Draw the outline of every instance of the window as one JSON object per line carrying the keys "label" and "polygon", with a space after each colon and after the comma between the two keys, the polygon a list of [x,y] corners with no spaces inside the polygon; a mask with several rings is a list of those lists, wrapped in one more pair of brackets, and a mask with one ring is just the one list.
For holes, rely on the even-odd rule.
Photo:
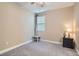
{"label": "window", "polygon": [[45,31],[45,17],[43,16],[38,16],[37,19],[37,29],[38,33],[40,31]]}

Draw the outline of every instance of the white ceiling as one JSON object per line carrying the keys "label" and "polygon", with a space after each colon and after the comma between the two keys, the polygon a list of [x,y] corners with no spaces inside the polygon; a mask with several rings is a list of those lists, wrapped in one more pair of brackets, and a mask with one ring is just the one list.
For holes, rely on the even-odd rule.
{"label": "white ceiling", "polygon": [[19,4],[23,6],[23,7],[28,9],[34,13],[39,13],[51,10],[62,8],[67,7],[74,5],[74,3],[72,2],[46,2],[45,6],[41,8],[40,7],[36,7],[30,4],[30,2],[19,2]]}

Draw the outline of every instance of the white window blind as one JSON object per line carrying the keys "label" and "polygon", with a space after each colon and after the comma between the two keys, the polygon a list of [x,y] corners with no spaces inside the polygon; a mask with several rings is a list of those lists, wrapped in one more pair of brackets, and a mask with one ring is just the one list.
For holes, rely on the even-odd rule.
{"label": "white window blind", "polygon": [[37,29],[38,33],[40,31],[45,31],[45,17],[43,16],[38,16],[37,19]]}

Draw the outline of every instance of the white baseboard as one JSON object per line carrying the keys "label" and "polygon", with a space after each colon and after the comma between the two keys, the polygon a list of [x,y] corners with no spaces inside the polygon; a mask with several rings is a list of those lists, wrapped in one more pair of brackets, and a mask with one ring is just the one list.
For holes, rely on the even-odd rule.
{"label": "white baseboard", "polygon": [[23,44],[27,44],[31,42],[32,42],[32,40],[28,40],[30,41],[27,41],[21,44],[8,48],[1,51],[0,50],[0,54],[2,54],[12,50],[19,47],[25,45]]}
{"label": "white baseboard", "polygon": [[79,56],[79,51],[76,47],[75,49],[76,51]]}
{"label": "white baseboard", "polygon": [[63,44],[60,42],[53,41],[41,39],[41,41],[45,41],[50,43],[59,44]]}

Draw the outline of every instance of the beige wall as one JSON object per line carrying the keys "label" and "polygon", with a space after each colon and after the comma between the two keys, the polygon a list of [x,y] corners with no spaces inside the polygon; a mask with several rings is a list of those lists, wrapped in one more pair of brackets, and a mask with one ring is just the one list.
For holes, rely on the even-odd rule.
{"label": "beige wall", "polygon": [[34,33],[33,34],[34,29],[33,31],[34,27],[34,14],[29,11],[26,9],[21,8],[20,6],[15,3],[0,3],[0,50],[1,50],[14,46],[22,43],[31,39]]}
{"label": "beige wall", "polygon": [[76,30],[75,34],[76,38],[75,36],[76,47],[78,50],[79,52],[79,3],[75,3],[74,12],[74,17],[75,15],[74,19],[76,23],[75,22],[76,26],[75,24],[76,28],[75,26]]}
{"label": "beige wall", "polygon": [[[72,28],[73,30],[73,6],[69,7],[68,7],[55,10],[51,10],[43,14],[45,16],[46,24],[45,23],[46,27],[45,25],[46,30],[43,32],[39,32],[39,34],[43,39],[52,41],[61,42],[62,40],[63,34],[66,29],[65,25],[69,25],[71,29]],[[41,13],[40,16],[42,15]]]}

